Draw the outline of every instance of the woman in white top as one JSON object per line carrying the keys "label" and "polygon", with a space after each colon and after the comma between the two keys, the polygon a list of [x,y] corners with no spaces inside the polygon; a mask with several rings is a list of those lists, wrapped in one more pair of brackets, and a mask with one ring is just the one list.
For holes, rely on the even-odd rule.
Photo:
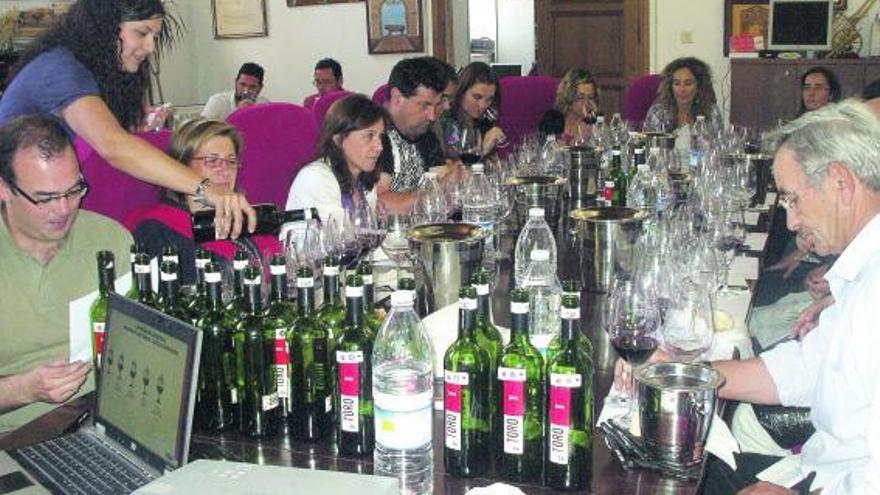
{"label": "woman in white top", "polygon": [[374,196],[373,187],[380,177],[380,173],[376,168],[376,162],[383,149],[382,140],[388,118],[385,109],[362,94],[354,94],[333,103],[324,120],[319,141],[319,158],[302,169],[297,175],[290,189],[286,206],[287,210],[315,207],[324,222],[335,216],[338,222],[343,212],[352,210]]}

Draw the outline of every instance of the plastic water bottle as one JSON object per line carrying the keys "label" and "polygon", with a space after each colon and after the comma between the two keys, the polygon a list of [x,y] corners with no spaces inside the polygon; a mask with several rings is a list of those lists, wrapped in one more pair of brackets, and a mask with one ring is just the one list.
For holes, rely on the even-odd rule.
{"label": "plastic water bottle", "polygon": [[542,167],[546,175],[565,176],[565,166],[561,148],[557,142],[554,134],[546,136],[541,155],[542,163]]}
{"label": "plastic water bottle", "polygon": [[691,141],[690,152],[690,167],[693,169],[699,168],[702,162],[703,156],[708,146],[709,134],[708,126],[703,115],[698,115],[690,130]]}
{"label": "plastic water bottle", "polygon": [[556,266],[557,254],[557,247],[553,233],[545,219],[543,208],[530,208],[528,220],[520,232],[515,246],[514,267],[515,287],[522,287],[526,270],[530,260],[531,253],[535,250],[547,250],[549,254],[549,261],[552,266]]}
{"label": "plastic water bottle", "polygon": [[[492,188],[484,174],[484,167],[482,163],[477,163],[472,166],[472,176],[465,190],[465,195],[463,199],[463,221],[480,226],[486,233],[484,244],[484,263],[494,259],[495,246],[494,241],[495,227],[498,211],[498,206]],[[493,267],[489,266],[486,268],[491,272]]]}
{"label": "plastic water bottle", "polygon": [[609,130],[608,126],[605,122],[604,116],[598,115],[596,118],[596,122],[592,133],[593,139],[593,144],[596,149],[602,151],[606,150],[611,144],[609,141]]}
{"label": "plastic water bottle", "polygon": [[391,296],[392,308],[376,337],[373,348],[373,392],[375,431],[374,474],[382,476],[396,477],[400,482],[400,493],[410,495],[432,494],[433,490],[433,452],[432,448],[434,377],[434,350],[426,330],[414,309],[413,290],[397,290]]}
{"label": "plastic water bottle", "polygon": [[632,208],[644,209],[653,212],[656,207],[656,195],[654,189],[652,177],[646,164],[637,165],[636,173],[632,180],[627,193],[626,206]]}
{"label": "plastic water bottle", "polygon": [[560,309],[562,290],[560,282],[556,274],[556,265],[551,265],[549,257],[550,253],[546,250],[539,249],[531,251],[530,262],[525,273],[523,286],[529,293],[529,299],[531,319],[530,332],[530,341],[545,357],[551,341],[560,331]]}

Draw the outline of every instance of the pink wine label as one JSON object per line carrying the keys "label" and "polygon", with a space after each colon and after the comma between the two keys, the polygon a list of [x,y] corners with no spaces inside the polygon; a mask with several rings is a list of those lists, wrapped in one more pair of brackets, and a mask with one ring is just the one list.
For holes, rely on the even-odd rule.
{"label": "pink wine label", "polygon": [[92,326],[93,333],[95,341],[95,348],[96,356],[99,363],[101,357],[103,353],[104,346],[105,328],[105,322],[95,322]]}
{"label": "pink wine label", "polygon": [[464,389],[469,383],[469,375],[465,372],[453,372],[446,369],[444,377],[444,405],[445,427],[445,446],[454,450],[461,450],[462,420],[462,393]]}
{"label": "pink wine label", "polygon": [[349,432],[359,432],[359,426],[360,365],[364,362],[363,351],[355,351],[349,352],[337,351],[336,356],[338,364],[339,376],[340,404],[339,419],[342,430]]}
{"label": "pink wine label", "polygon": [[560,374],[552,373],[550,383],[550,395],[548,415],[550,421],[549,456],[550,462],[563,465],[568,463],[570,448],[569,434],[571,430],[571,389],[581,387],[581,376],[577,374]]}
{"label": "pink wine label", "polygon": [[502,382],[503,416],[503,448],[505,454],[523,455],[524,451],[524,439],[526,400],[526,371],[521,369],[498,367],[498,379]]}
{"label": "pink wine label", "polygon": [[278,327],[275,331],[274,349],[275,355],[275,375],[277,387],[277,391],[279,399],[288,399],[290,395],[289,366],[289,350],[286,338],[286,330]]}

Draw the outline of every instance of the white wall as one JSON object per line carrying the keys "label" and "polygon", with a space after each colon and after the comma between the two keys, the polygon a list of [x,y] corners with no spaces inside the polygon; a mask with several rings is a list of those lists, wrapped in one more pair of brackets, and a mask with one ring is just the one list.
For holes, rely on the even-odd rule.
{"label": "white wall", "polygon": [[535,25],[534,0],[498,0],[498,26],[497,63],[508,64],[521,64],[523,74],[527,74],[535,60]]}
{"label": "white wall", "polygon": [[[416,54],[367,55],[365,2],[289,8],[283,0],[266,0],[269,37],[216,40],[213,35],[211,2],[204,0],[177,1],[178,9],[187,23],[188,31],[184,41],[162,66],[162,77],[166,100],[178,104],[202,103],[213,93],[232,89],[234,77],[242,62],[253,61],[265,66],[266,76],[263,94],[272,100],[301,103],[305,96],[315,91],[311,84],[314,64],[320,58],[331,57],[342,63],[346,89],[371,94],[375,88],[386,81],[392,67],[399,60]],[[423,28],[426,52],[430,52],[431,38],[431,15],[423,0]]]}

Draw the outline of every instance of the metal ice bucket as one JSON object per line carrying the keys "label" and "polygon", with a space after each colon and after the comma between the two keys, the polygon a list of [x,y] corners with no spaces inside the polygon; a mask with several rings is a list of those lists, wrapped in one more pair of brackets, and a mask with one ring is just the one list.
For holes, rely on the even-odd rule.
{"label": "metal ice bucket", "polygon": [[599,156],[594,148],[581,146],[574,146],[567,151],[569,166],[569,176],[567,192],[571,205],[576,208],[583,207],[593,202],[597,192],[597,182],[599,166]]}
{"label": "metal ice bucket", "polygon": [[703,458],[705,444],[717,402],[718,390],[724,383],[724,378],[719,372],[706,365],[673,362],[650,364],[636,370],[634,375],[638,385],[641,434],[648,453],[654,458],[672,463],[684,468],[699,464]]}
{"label": "metal ice bucket", "polygon": [[642,223],[648,215],[644,210],[620,207],[596,207],[575,209],[570,212],[570,218],[576,222],[576,231],[581,252],[581,276],[585,289],[602,292],[608,291],[613,280],[619,272],[629,272],[633,265],[633,256],[636,243],[641,232]]}
{"label": "metal ice bucket", "polygon": [[515,189],[515,208],[518,225],[523,225],[528,218],[528,209],[533,208],[544,208],[545,218],[551,229],[555,232],[558,224],[560,208],[560,192],[563,186],[567,181],[562,177],[546,175],[535,175],[531,176],[519,176],[508,179],[506,183]]}
{"label": "metal ice bucket", "polygon": [[431,311],[444,307],[458,300],[458,294],[461,286],[469,284],[472,275],[481,267],[483,242],[485,235],[480,227],[467,223],[440,223],[420,225],[410,228],[407,234],[411,250],[424,269],[431,289]]}

